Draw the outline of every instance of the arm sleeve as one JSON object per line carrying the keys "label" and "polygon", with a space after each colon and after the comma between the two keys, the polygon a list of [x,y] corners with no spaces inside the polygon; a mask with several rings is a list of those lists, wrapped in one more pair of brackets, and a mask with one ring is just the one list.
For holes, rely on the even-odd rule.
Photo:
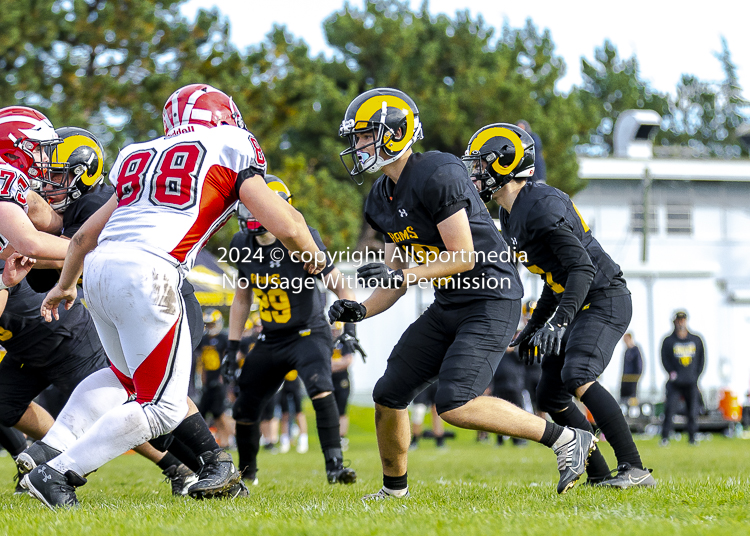
{"label": "arm sleeve", "polygon": [[544,325],[547,320],[552,316],[558,303],[558,298],[549,286],[545,284],[541,295],[529,321],[532,326],[540,327]]}
{"label": "arm sleeve", "polygon": [[468,173],[465,166],[457,162],[451,162],[439,166],[429,179],[425,181],[422,198],[423,203],[432,217],[435,224],[438,224],[469,205],[466,189],[469,185],[468,178]]}
{"label": "arm sleeve", "polygon": [[634,369],[634,373],[640,375],[643,373],[643,362],[640,347],[636,346],[635,349]]}
{"label": "arm sleeve", "polygon": [[663,341],[661,351],[661,357],[663,366],[667,373],[670,373],[674,371],[674,367],[672,365],[672,357],[669,345],[667,344],[669,337]]}
{"label": "arm sleeve", "polygon": [[560,326],[570,322],[583,304],[595,274],[595,269],[585,249],[567,225],[561,225],[547,235],[547,243],[567,274],[566,285],[553,321]]}

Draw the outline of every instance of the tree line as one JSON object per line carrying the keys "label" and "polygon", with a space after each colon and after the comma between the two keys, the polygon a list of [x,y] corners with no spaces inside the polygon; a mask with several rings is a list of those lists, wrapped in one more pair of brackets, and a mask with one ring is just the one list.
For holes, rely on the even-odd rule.
{"label": "tree line", "polygon": [[[163,134],[161,111],[166,98],[177,88],[196,81],[211,84],[232,95],[268,157],[269,172],[283,178],[292,188],[293,202],[332,250],[341,250],[374,239],[360,215],[370,181],[360,188],[350,181],[337,155],[345,146],[337,131],[347,105],[359,93],[378,86],[398,87],[414,98],[420,110],[425,137],[416,150],[441,150],[461,155],[471,134],[486,123],[526,119],[543,140],[548,182],[572,195],[586,186],[577,174],[576,154],[607,156],[612,150],[612,129],[620,111],[633,108],[654,109],[665,119],[656,139],[657,155],[673,154],[732,159],[748,153],[738,142],[735,131],[749,116],[726,41],[716,59],[723,65],[725,79],[716,83],[685,74],[675,90],[676,97],[654,91],[639,76],[637,58],[621,58],[609,40],[580,63],[584,83],[563,95],[554,86],[569,67],[557,53],[549,30],[540,31],[531,19],[521,28],[496,28],[462,10],[452,16],[431,14],[426,1],[417,11],[397,0],[371,0],[359,8],[347,3],[324,21],[324,31],[334,57],[312,56],[305,42],[278,25],[256,45],[241,51],[229,41],[230,20],[216,10],[200,10],[193,21],[180,14],[181,0],[16,0],[0,9],[0,103],[33,106],[47,115],[56,126],[73,125],[91,129],[105,145],[109,166],[122,146]],[[215,247],[226,244],[237,227],[230,225],[210,242]]]}

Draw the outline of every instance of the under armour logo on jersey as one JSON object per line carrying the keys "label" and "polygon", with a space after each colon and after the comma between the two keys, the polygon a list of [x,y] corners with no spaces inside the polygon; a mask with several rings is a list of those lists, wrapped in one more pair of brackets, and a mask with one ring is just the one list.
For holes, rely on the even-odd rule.
{"label": "under armour logo on jersey", "polygon": [[517,245],[517,241],[515,237],[511,237],[511,241],[513,246],[516,246]]}
{"label": "under armour logo on jersey", "polygon": [[281,261],[276,261],[272,260],[271,262],[270,260],[270,268],[279,268],[281,263],[279,262]]}
{"label": "under armour logo on jersey", "polygon": [[399,209],[399,213],[400,217],[405,217],[409,215],[405,209]]}

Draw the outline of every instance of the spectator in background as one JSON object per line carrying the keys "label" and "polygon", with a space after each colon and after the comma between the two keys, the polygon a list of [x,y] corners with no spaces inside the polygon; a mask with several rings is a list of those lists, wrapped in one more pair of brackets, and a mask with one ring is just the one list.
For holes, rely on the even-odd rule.
{"label": "spectator in background", "polygon": [[698,380],[704,369],[705,359],[704,343],[700,336],[689,332],[687,326],[687,313],[683,310],[678,310],[673,317],[675,329],[663,342],[661,351],[662,361],[664,367],[669,376],[666,386],[666,395],[661,445],[666,446],[669,442],[670,433],[673,425],[672,420],[679,401],[680,396],[684,397],[686,405],[686,413],[689,442],[692,446],[696,444],[697,418],[699,407],[699,397]]}
{"label": "spectator in background", "polygon": [[637,399],[637,385],[643,370],[643,362],[641,352],[639,347],[635,342],[631,332],[627,332],[623,337],[623,341],[627,347],[624,355],[620,397],[622,402],[627,403],[632,399]]}
{"label": "spectator in background", "polygon": [[516,125],[528,133],[533,139],[535,146],[535,168],[534,175],[527,180],[541,182],[546,182],[546,167],[543,156],[543,149],[541,140],[537,133],[532,131],[529,123],[525,120],[522,119],[517,121]]}

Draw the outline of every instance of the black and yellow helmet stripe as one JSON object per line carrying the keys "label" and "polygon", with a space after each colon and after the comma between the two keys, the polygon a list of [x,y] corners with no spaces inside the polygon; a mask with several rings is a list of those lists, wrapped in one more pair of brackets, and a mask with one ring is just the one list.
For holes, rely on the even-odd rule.
{"label": "black and yellow helmet stripe", "polygon": [[394,108],[399,109],[406,115],[406,124],[405,133],[400,140],[392,140],[390,132],[384,135],[383,143],[387,149],[393,152],[399,152],[412,140],[410,135],[414,130],[415,122],[414,113],[408,103],[397,96],[391,95],[378,95],[372,97],[364,102],[357,111],[355,117],[355,125],[362,123],[368,123],[374,119],[379,121],[378,114],[381,112],[384,102],[388,108]]}
{"label": "black and yellow helmet stripe", "polygon": [[62,171],[64,166],[69,160],[73,152],[81,146],[85,146],[91,148],[97,156],[97,169],[93,175],[89,175],[87,171],[79,178],[87,187],[93,185],[103,172],[104,160],[101,149],[96,142],[87,136],[79,135],[74,135],[65,138],[63,142],[57,145],[53,151],[50,163],[50,167],[54,170]]}
{"label": "black and yellow helmet stripe", "polygon": [[510,140],[513,144],[515,150],[515,154],[513,162],[507,166],[502,166],[497,159],[491,166],[494,171],[500,175],[507,175],[514,170],[524,156],[524,151],[521,139],[516,133],[504,127],[491,127],[478,133],[470,145],[469,150],[469,154],[478,154],[485,143],[495,137],[502,137]]}

